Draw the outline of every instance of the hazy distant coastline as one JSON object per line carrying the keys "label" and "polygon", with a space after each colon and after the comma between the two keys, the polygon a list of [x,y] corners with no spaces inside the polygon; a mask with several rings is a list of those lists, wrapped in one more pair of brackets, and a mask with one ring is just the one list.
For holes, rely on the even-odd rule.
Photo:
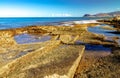
{"label": "hazy distant coastline", "polygon": [[120,16],[120,11],[116,11],[107,13],[102,13],[92,14],[94,15],[90,14],[86,14],[82,16],[85,17],[109,17]]}

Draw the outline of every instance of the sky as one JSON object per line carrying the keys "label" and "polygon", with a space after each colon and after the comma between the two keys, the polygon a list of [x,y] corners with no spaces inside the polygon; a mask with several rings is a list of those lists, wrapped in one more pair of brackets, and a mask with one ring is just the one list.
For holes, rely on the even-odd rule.
{"label": "sky", "polygon": [[120,0],[0,0],[0,17],[80,17],[84,15],[85,14],[90,14],[103,13],[115,11],[120,11]]}

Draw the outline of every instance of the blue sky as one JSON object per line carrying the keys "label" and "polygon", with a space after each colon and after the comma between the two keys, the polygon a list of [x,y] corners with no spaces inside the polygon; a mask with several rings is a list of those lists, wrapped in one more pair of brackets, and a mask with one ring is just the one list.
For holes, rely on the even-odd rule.
{"label": "blue sky", "polygon": [[120,11],[120,0],[0,0],[0,17],[78,17],[82,16],[87,13],[91,14],[95,14],[101,12],[105,12]]}

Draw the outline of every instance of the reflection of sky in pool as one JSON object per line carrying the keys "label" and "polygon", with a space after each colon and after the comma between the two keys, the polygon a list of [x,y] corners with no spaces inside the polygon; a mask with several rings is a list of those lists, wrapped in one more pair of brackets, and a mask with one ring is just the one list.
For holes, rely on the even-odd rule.
{"label": "reflection of sky in pool", "polygon": [[26,43],[39,42],[43,42],[51,39],[51,37],[49,36],[38,36],[27,34],[20,34],[22,35],[18,35],[14,37],[17,42],[17,43],[21,44]]}
{"label": "reflection of sky in pool", "polygon": [[[101,25],[99,26],[94,27],[90,27],[89,26],[88,31],[99,34],[102,34],[109,38],[110,37],[117,37],[115,36],[120,37],[120,34],[109,33],[111,32],[115,32],[112,30],[106,30],[99,27],[103,26],[105,25]],[[118,42],[120,46],[120,38],[118,41]]]}
{"label": "reflection of sky in pool", "polygon": [[120,36],[120,34],[116,34],[110,33],[108,32],[113,32],[113,30],[106,30],[99,27],[103,26],[105,25],[101,25],[99,26],[94,27],[90,27],[89,26],[88,31],[99,34],[102,34],[106,36]]}
{"label": "reflection of sky in pool", "polygon": [[85,45],[86,49],[84,50],[94,51],[98,51],[96,52],[103,51],[111,51],[111,48],[102,46],[103,45],[95,45],[87,44]]}

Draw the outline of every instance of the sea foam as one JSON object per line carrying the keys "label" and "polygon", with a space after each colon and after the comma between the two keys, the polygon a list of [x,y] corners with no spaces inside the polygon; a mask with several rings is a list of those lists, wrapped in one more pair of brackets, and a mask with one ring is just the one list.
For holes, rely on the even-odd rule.
{"label": "sea foam", "polygon": [[81,21],[73,21],[63,22],[59,25],[64,26],[73,26],[75,24],[82,24],[95,23],[100,23],[95,20],[83,20]]}

